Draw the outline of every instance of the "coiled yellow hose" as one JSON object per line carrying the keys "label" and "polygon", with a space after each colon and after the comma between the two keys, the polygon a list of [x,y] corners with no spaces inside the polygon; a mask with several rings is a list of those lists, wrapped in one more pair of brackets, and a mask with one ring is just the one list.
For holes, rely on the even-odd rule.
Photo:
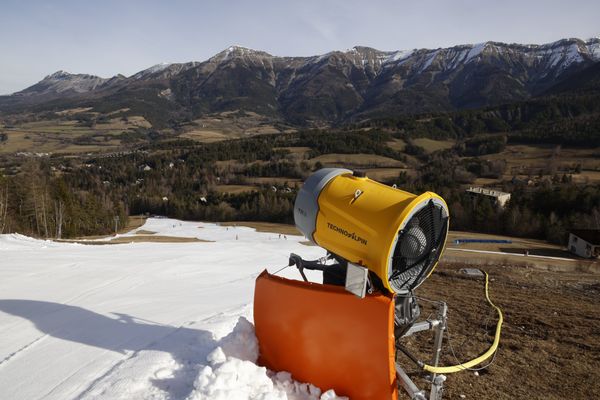
{"label": "coiled yellow hose", "polygon": [[488,302],[497,312],[499,317],[496,328],[494,340],[492,344],[488,350],[480,356],[467,362],[452,366],[438,367],[425,364],[423,367],[424,370],[432,373],[441,374],[447,374],[459,372],[473,367],[481,363],[493,355],[496,351],[498,347],[500,339],[503,320],[502,310],[491,301],[488,288],[489,284],[489,278],[487,272],[485,272],[485,295]]}

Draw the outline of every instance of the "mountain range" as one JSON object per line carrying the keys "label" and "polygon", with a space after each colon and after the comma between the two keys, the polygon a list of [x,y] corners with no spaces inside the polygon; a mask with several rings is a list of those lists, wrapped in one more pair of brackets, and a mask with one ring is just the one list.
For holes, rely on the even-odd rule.
{"label": "mountain range", "polygon": [[0,96],[0,112],[41,111],[87,106],[106,111],[128,108],[130,112],[143,115],[155,125],[164,125],[170,120],[194,119],[208,114],[239,110],[250,111],[298,126],[315,126],[344,123],[368,118],[478,108],[525,100],[559,90],[565,90],[565,83],[596,70],[600,59],[600,37],[586,40],[566,39],[543,45],[529,45],[489,42],[473,45],[460,45],[447,48],[382,51],[367,47],[360,47],[309,57],[279,57],[260,51],[233,45],[205,61],[156,65],[128,77],[120,75],[109,78],[59,71],[47,76],[36,84],[12,95]]}

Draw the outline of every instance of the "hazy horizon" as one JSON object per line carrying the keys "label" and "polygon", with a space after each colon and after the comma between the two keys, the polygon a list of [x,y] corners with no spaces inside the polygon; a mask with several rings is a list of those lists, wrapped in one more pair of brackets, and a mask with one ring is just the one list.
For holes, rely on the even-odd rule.
{"label": "hazy horizon", "polygon": [[435,48],[492,41],[528,44],[542,44],[573,36],[584,40],[599,35],[597,17],[600,13],[600,2],[583,0],[573,2],[537,0],[525,3],[511,0],[486,4],[479,1],[424,1],[418,4],[401,1],[382,0],[366,3],[355,1],[330,1],[322,3],[313,0],[290,4],[269,0],[251,2],[238,0],[229,2],[180,0],[172,1],[102,1],[91,4],[69,0],[50,2],[38,0],[27,2],[8,0],[3,3],[0,18],[0,53],[3,61],[0,65],[0,94],[8,94],[24,89],[58,70],[109,77],[119,74],[128,76],[156,64],[206,60],[232,44],[264,51],[277,56],[311,56],[362,45],[388,51],[418,48]]}

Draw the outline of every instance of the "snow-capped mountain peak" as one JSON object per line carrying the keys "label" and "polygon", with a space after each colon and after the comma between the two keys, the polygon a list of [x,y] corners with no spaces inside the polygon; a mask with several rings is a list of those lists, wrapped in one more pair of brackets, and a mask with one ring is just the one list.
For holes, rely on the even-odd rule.
{"label": "snow-capped mountain peak", "polygon": [[[240,46],[230,46],[204,62],[158,64],[126,78],[119,76],[110,79],[58,71],[31,87],[4,100],[4,104],[15,103],[31,104],[75,95],[77,101],[87,92],[93,91],[96,100],[120,91],[127,101],[133,101],[141,88],[156,93],[156,99],[176,101],[176,107],[195,109],[199,103],[211,110],[227,110],[236,107],[271,113],[297,122],[312,118],[329,121],[347,118],[360,110],[381,110],[385,112],[412,113],[480,107],[504,102],[519,101],[541,94],[560,82],[600,62],[600,38],[586,39],[565,39],[545,44],[512,44],[490,41],[474,44],[464,44],[445,48],[384,51],[364,46],[307,57],[281,57]],[[315,96],[322,96],[322,104],[337,104],[325,110],[315,106]],[[147,88],[145,82],[153,83]]]}
{"label": "snow-capped mountain peak", "polygon": [[266,52],[252,49],[245,47],[237,45],[232,45],[217,54],[209,59],[209,61],[223,62],[224,61],[236,58],[266,58],[264,57],[272,58],[273,56]]}
{"label": "snow-capped mountain peak", "polygon": [[84,93],[94,90],[104,84],[108,79],[102,78],[94,75],[82,74],[72,74],[60,69],[59,71],[47,76],[42,80],[36,84],[18,93],[19,96],[27,96],[68,93]]}
{"label": "snow-capped mountain peak", "polygon": [[73,75],[63,70],[58,70],[52,74],[48,75],[44,78],[44,80],[57,79],[63,79]]}
{"label": "snow-capped mountain peak", "polygon": [[141,79],[146,77],[160,72],[163,71],[168,68],[173,64],[169,63],[163,62],[141,71],[131,76],[132,79]]}

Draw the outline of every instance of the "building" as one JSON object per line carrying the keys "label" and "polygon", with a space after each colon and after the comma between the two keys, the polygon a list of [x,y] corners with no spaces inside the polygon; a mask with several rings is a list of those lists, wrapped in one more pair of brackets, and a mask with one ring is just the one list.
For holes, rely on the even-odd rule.
{"label": "building", "polygon": [[581,257],[588,258],[596,258],[600,256],[600,229],[576,229],[569,232],[569,238],[568,247],[569,251]]}
{"label": "building", "polygon": [[504,207],[511,197],[512,194],[492,189],[477,187],[470,187],[466,191],[474,196],[483,196],[488,198],[492,200],[494,204],[500,207]]}

